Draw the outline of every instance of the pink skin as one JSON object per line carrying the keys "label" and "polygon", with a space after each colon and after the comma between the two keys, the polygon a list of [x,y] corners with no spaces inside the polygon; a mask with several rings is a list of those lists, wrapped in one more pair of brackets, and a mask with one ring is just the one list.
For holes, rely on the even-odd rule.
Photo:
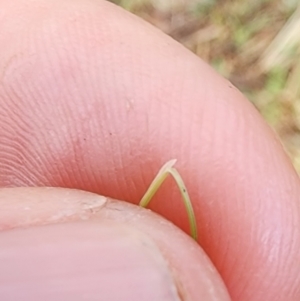
{"label": "pink skin", "polygon": [[[5,45],[0,54],[0,183],[2,187],[35,186],[54,186],[83,189],[137,204],[159,168],[168,160],[177,158],[176,166],[185,181],[194,205],[200,235],[199,242],[220,274],[233,301],[300,301],[300,223],[299,180],[279,142],[252,106],[230,83],[219,76],[207,65],[180,45],[139,19],[106,2],[92,1],[1,0],[0,5],[0,45]],[[188,222],[179,192],[169,179],[149,206],[187,232]],[[15,227],[14,212],[5,221],[5,227]],[[11,193],[7,191],[2,205],[10,203]],[[186,257],[185,265],[189,266],[190,258]],[[226,292],[218,297],[227,299]],[[215,287],[223,286],[216,280]],[[39,191],[36,198],[42,198]]]}
{"label": "pink skin", "polygon": [[[0,205],[3,209],[0,213],[0,220],[6,225],[0,230],[22,228],[18,231],[4,231],[0,244],[1,249],[0,258],[1,265],[0,274],[0,283],[6,283],[9,287],[13,285],[15,294],[19,294],[29,300],[36,300],[36,296],[41,300],[53,300],[49,296],[49,291],[59,290],[59,296],[63,300],[75,300],[77,290],[91,292],[101,300],[181,300],[190,301],[197,300],[199,296],[208,301],[229,301],[230,299],[221,278],[206,255],[193,240],[169,222],[147,210],[124,202],[116,201],[85,192],[73,190],[53,188],[9,188],[0,190]],[[61,279],[67,272],[69,276],[63,281],[77,288],[69,293],[64,286],[53,285],[55,279],[52,275],[59,275]],[[0,300],[7,300],[7,295],[12,293],[0,285]],[[34,283],[37,274],[49,281],[45,283]],[[83,272],[77,262],[82,262],[87,266],[92,266],[91,270],[87,269]],[[45,258],[46,249],[54,250],[56,255]],[[106,278],[109,270],[116,270],[113,280]],[[60,227],[38,227],[35,231],[36,226],[54,224],[58,223]],[[14,275],[7,279],[7,273],[12,270],[14,266]],[[27,281],[23,284],[22,273],[24,269]],[[82,243],[90,246],[82,252]],[[30,286],[42,287],[43,291],[37,289],[33,290]],[[84,274],[92,273],[94,277],[83,277]],[[141,299],[142,292],[149,299]],[[175,290],[177,299],[170,293]],[[31,232],[26,227],[35,226]],[[21,300],[18,295],[11,300]],[[11,251],[13,243],[17,251]],[[43,266],[35,264],[43,261]],[[62,270],[61,266],[69,265]],[[120,295],[128,297],[120,299]],[[109,244],[112,238],[114,243]],[[140,266],[144,268],[134,269]]]}

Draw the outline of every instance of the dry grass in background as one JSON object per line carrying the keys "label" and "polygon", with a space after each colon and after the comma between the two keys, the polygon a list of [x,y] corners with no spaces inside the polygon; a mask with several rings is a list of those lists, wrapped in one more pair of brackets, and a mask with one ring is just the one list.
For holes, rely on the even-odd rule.
{"label": "dry grass in background", "polygon": [[210,64],[220,73],[231,81],[251,100],[267,121],[277,132],[291,157],[297,170],[300,174],[300,4],[299,0],[159,0],[110,0],[148,21],[184,45]]}

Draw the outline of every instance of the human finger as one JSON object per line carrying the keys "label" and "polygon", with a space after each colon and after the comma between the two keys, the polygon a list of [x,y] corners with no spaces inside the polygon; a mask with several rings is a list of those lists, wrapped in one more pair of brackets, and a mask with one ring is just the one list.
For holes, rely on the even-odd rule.
{"label": "human finger", "polygon": [[9,188],[0,190],[0,266],[0,300],[128,300],[135,301],[160,300],[164,301],[197,300],[200,296],[206,300],[229,301],[228,293],[219,275],[206,255],[195,242],[170,223],[148,210],[125,203],[82,191],[56,188]]}
{"label": "human finger", "polygon": [[[3,4],[0,39],[5,48],[1,55],[2,84],[0,91],[2,101],[1,112],[1,179],[2,186],[57,186],[79,188],[137,203],[161,165],[174,157],[189,190],[196,214],[201,244],[219,270],[234,300],[298,300],[300,295],[299,274],[300,219],[298,178],[277,140],[255,110],[232,85],[220,77],[198,58],[170,39],[140,20],[105,2],[35,1],[14,1]],[[165,216],[186,231],[189,230],[185,211],[176,188],[169,180],[153,201],[151,208]]]}

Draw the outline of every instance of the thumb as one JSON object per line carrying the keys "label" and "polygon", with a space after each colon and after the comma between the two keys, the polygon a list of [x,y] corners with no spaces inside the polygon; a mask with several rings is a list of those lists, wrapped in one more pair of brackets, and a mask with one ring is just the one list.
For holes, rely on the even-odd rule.
{"label": "thumb", "polygon": [[133,205],[82,191],[52,188],[5,188],[0,190],[0,231],[0,300],[140,300],[179,300],[197,300],[200,296],[205,300],[230,300],[220,278],[208,258],[197,244],[179,229],[152,212]]}

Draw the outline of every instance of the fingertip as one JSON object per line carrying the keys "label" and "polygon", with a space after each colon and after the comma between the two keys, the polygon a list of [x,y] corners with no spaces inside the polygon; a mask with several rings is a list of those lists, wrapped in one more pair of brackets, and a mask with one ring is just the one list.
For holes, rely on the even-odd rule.
{"label": "fingertip", "polygon": [[[2,44],[7,45],[0,63],[5,72],[0,90],[4,105],[0,109],[2,115],[1,132],[2,145],[0,178],[2,186],[47,185],[81,188],[137,203],[158,170],[170,158],[178,158],[177,166],[187,184],[196,213],[203,246],[218,268],[235,299],[246,300],[254,296],[260,300],[296,300],[299,296],[298,257],[300,242],[296,232],[300,228],[299,195],[299,180],[277,140],[249,102],[208,66],[181,46],[141,21],[105,2],[56,2],[55,10],[51,1],[26,2],[14,0],[14,10],[8,14],[1,33]],[[185,209],[172,182],[168,181],[162,188],[151,207],[188,231]],[[23,11],[16,5],[21,3]]]}
{"label": "fingertip", "polygon": [[[14,287],[14,297],[25,294],[32,299],[41,293],[44,300],[65,300],[71,298],[78,298],[88,292],[93,296],[99,295],[100,300],[120,300],[120,296],[129,296],[123,300],[137,300],[137,296],[145,295],[145,300],[197,300],[199,295],[208,300],[229,300],[228,294],[220,277],[206,255],[193,240],[172,224],[148,210],[127,203],[109,199],[89,193],[75,190],[48,188],[12,188],[0,190],[0,206],[7,209],[0,212],[1,248],[0,260],[1,264],[0,277],[6,285],[0,285],[0,298],[8,295],[7,285]],[[9,203],[13,203],[13,211],[8,207]],[[121,287],[117,292],[112,287]],[[55,291],[55,296],[51,295],[50,291]],[[57,277],[62,281],[56,282]]]}

